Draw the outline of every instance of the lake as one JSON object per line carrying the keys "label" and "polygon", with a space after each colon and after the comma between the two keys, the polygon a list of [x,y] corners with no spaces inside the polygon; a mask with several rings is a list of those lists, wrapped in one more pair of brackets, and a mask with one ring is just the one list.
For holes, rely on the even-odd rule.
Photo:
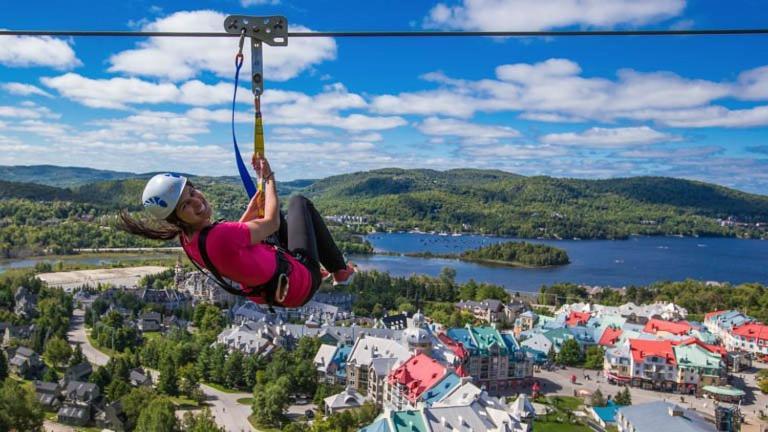
{"label": "lake", "polygon": [[[448,259],[432,259],[389,255],[355,256],[350,257],[362,270],[376,269],[400,276],[416,274],[438,275],[444,267],[453,267],[457,273],[457,280],[462,283],[472,278],[478,281],[498,284],[510,290],[536,292],[541,286],[561,282],[617,287],[632,285],[644,285],[661,280],[683,280],[687,278],[735,283],[752,282],[768,283],[768,241],[721,238],[632,237],[628,240],[525,240],[534,243],[541,243],[567,250],[571,261],[570,265],[548,268],[518,268],[503,266],[493,266]],[[416,252],[453,253],[486,245],[515,239],[472,235],[452,236],[405,233],[379,233],[366,236],[377,251],[401,253]],[[119,261],[125,262],[168,255],[138,254],[112,255],[101,257],[90,254],[85,256],[67,256],[64,261],[94,264],[104,264]],[[9,268],[32,267],[40,261],[54,263],[62,258],[37,258],[0,261],[0,273]]]}
{"label": "lake", "polygon": [[[758,282],[768,285],[768,241],[722,238],[635,237],[625,240],[525,240],[534,243],[541,243],[566,250],[571,260],[569,265],[550,268],[519,268],[483,265],[455,260],[381,255],[349,257],[363,270],[376,269],[400,276],[416,274],[438,275],[443,267],[453,267],[457,273],[457,280],[462,283],[472,278],[478,281],[494,283],[516,291],[538,291],[541,285],[562,282],[617,287],[632,285],[644,285],[661,280],[683,280],[687,278],[735,283]],[[397,233],[377,233],[366,237],[377,251],[402,253],[417,252],[453,253],[494,243],[517,239],[469,235],[456,236],[431,234]]]}

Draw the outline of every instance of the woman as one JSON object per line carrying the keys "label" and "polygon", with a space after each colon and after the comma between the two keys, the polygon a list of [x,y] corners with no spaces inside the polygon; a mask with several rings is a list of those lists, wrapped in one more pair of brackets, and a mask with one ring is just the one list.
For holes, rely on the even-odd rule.
{"label": "woman", "polygon": [[[293,196],[288,204],[287,221],[282,222],[273,171],[266,160],[254,158],[254,167],[265,181],[265,190],[256,194],[238,222],[211,222],[212,209],[202,192],[197,189],[185,177],[175,174],[158,174],[146,184],[142,199],[145,208],[159,223],[151,224],[132,218],[124,210],[121,214],[122,228],[126,231],[152,239],[170,240],[178,237],[186,254],[195,265],[204,267],[216,277],[218,284],[228,291],[234,291],[221,276],[240,283],[241,289],[235,292],[257,303],[287,307],[298,307],[307,303],[319,287],[323,278],[319,264],[333,275],[334,285],[347,283],[355,271],[353,266],[346,263],[322,218],[309,200],[301,196]],[[274,233],[278,239],[279,246],[266,242]],[[264,217],[257,216],[263,205]]]}

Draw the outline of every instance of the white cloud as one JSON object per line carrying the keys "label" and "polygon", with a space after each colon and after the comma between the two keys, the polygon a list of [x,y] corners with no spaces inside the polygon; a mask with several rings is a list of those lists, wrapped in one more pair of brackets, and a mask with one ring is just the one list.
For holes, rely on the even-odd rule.
{"label": "white cloud", "polygon": [[550,0],[546,1],[534,0],[463,0],[460,5],[454,6],[440,3],[433,7],[424,21],[425,27],[471,30],[492,31],[515,30],[521,31],[528,30],[532,31],[571,26],[589,26],[610,27],[623,24],[638,25],[661,21],[679,15],[686,6],[685,0]]}
{"label": "white cloud", "polygon": [[[96,108],[126,109],[133,104],[146,104],[177,103],[196,106],[204,106],[226,104],[231,103],[234,88],[233,84],[222,82],[208,85],[198,80],[188,81],[178,86],[172,83],[156,83],[134,78],[127,78],[91,79],[75,73],[68,73],[57,77],[46,77],[40,78],[43,84],[58,91],[64,97],[90,107]],[[252,104],[252,99],[248,92],[244,90],[238,93],[238,102]]]}
{"label": "white cloud", "polygon": [[384,95],[375,97],[372,102],[372,111],[389,114],[443,115],[464,118],[470,118],[482,104],[482,100],[477,99],[448,90],[437,90],[409,93],[402,93],[398,95]]}
{"label": "white cloud", "polygon": [[151,83],[134,78],[90,79],[74,73],[68,73],[60,76],[40,78],[43,84],[58,91],[63,96],[93,108],[127,109],[126,103],[146,103],[155,104],[175,100],[179,94],[176,86],[170,83],[162,84]]}
{"label": "white cloud", "polygon": [[531,145],[502,145],[500,146],[487,146],[469,147],[465,149],[466,154],[476,157],[483,157],[497,159],[536,159],[558,157],[566,156],[568,154],[566,150],[560,147]]}
{"label": "white cloud", "polygon": [[692,147],[668,149],[658,149],[660,148],[651,149],[647,148],[643,149],[637,149],[624,151],[617,153],[617,156],[629,158],[648,159],[677,160],[693,158],[704,158],[722,152],[724,149],[718,146],[703,146],[699,147]]}
{"label": "white cloud", "polygon": [[610,128],[594,127],[580,133],[560,133],[548,134],[541,137],[541,141],[548,144],[559,145],[568,145],[599,148],[604,147],[620,147],[638,145],[643,145],[667,141],[674,141],[680,138],[657,131],[647,126],[640,127]]}
{"label": "white cloud", "polygon": [[417,129],[426,135],[437,136],[461,137],[464,144],[476,144],[480,145],[494,143],[500,139],[509,138],[514,138],[520,136],[520,132],[508,126],[488,125],[474,123],[452,119],[445,119],[434,117],[430,117],[417,125]]}
{"label": "white cloud", "polygon": [[27,104],[24,108],[9,106],[0,106],[0,117],[11,118],[24,119],[59,118],[60,116],[54,113],[49,109],[45,107],[41,107],[34,104]]}
{"label": "white cloud", "polygon": [[281,3],[281,1],[279,0],[240,0],[241,5],[244,7],[256,6],[267,5],[277,5]]}
{"label": "white cloud", "polygon": [[[734,110],[710,105],[713,101],[726,98],[746,98],[749,93],[753,99],[761,97],[764,87],[768,88],[768,71],[760,68],[742,74],[738,82],[719,82],[688,78],[664,71],[645,73],[627,69],[619,70],[615,79],[584,77],[580,66],[570,59],[549,59],[543,62],[502,65],[496,68],[496,78],[471,81],[450,78],[439,72],[427,74],[422,78],[441,84],[438,89],[392,95],[381,95],[373,98],[372,110],[384,114],[440,115],[468,119],[478,112],[520,112],[520,118],[538,121],[557,122],[582,122],[586,121],[613,122],[619,119],[648,120],[675,127],[740,127],[768,124],[761,107]],[[697,121],[687,121],[691,116]]]}
{"label": "white cloud", "polygon": [[700,128],[709,127],[742,128],[768,125],[768,106],[758,106],[751,108],[733,110],[720,106],[708,106],[704,107],[684,110],[643,110],[621,114],[622,117],[640,120],[651,120],[670,127]]}
{"label": "white cloud", "polygon": [[56,69],[69,69],[82,64],[76,55],[69,42],[46,36],[4,36],[0,45],[0,64],[10,67],[30,67],[35,66],[52,67]]}
{"label": "white cloud", "polygon": [[739,75],[738,80],[737,94],[741,99],[748,100],[764,100],[768,99],[768,66],[764,66],[743,72]]}
{"label": "white cloud", "polygon": [[26,96],[35,95],[47,97],[52,97],[52,95],[46,92],[38,87],[33,85],[15,82],[8,82],[10,83],[5,83],[0,86],[7,92],[11,94],[22,96]]}
{"label": "white cloud", "polygon": [[[109,71],[179,80],[193,78],[202,72],[209,71],[221,77],[231,78],[234,74],[234,54],[237,49],[237,38],[150,38],[146,41],[139,43],[137,48],[117,53],[110,58],[111,67]],[[285,47],[274,47],[264,46],[264,74],[267,81],[284,81],[292,78],[315,65],[336,58],[336,42],[330,38],[295,38]],[[221,32],[226,15],[210,10],[178,12],[145,25],[142,31],[158,31],[177,32],[182,31]],[[250,50],[246,44],[243,76],[247,78],[250,74]],[[305,32],[311,30],[300,25],[291,24],[291,31]]]}

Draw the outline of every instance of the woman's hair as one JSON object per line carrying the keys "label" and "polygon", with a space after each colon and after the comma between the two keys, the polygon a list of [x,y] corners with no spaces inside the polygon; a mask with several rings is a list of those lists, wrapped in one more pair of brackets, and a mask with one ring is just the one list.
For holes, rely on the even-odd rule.
{"label": "woman's hair", "polygon": [[191,234],[192,230],[176,216],[175,212],[170,215],[163,221],[155,221],[144,218],[134,218],[125,210],[121,210],[117,226],[121,230],[153,240],[170,240],[174,239],[184,232],[185,233]]}
{"label": "woman's hair", "polygon": [[[174,210],[164,221],[157,221],[146,218],[135,218],[130,215],[128,211],[123,209],[120,213],[117,227],[126,232],[154,240],[172,240],[184,233],[191,235],[194,231],[190,226],[177,217]],[[191,182],[187,182],[188,185],[194,188]]]}

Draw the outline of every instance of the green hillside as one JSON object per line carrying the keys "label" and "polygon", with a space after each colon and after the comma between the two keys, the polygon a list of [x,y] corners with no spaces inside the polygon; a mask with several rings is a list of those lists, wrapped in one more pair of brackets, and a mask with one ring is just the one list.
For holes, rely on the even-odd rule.
{"label": "green hillside", "polygon": [[[283,200],[296,191],[312,197],[323,214],[367,216],[370,226],[379,229],[468,232],[535,238],[625,238],[631,234],[654,235],[677,235],[767,237],[764,222],[768,222],[768,197],[746,193],[711,184],[671,178],[649,177],[603,180],[561,179],[541,176],[525,177],[499,171],[465,169],[448,171],[384,169],[336,176],[316,181],[300,180],[277,184]],[[140,194],[149,173],[126,179],[92,181],[66,188],[0,180],[0,256],[19,256],[46,252],[65,253],[73,248],[160,245],[116,232],[112,228],[118,210],[141,211]],[[215,218],[238,219],[248,202],[238,177],[190,177],[205,192],[216,211]],[[717,220],[731,217],[742,224],[723,227]],[[50,167],[42,167],[40,173],[49,173]]]}
{"label": "green hillside", "polygon": [[631,234],[716,235],[761,236],[760,230],[753,227],[734,229],[720,227],[715,218],[733,217],[743,222],[768,221],[768,197],[746,193],[711,184],[671,178],[647,177],[604,180],[561,179],[541,176],[525,177],[496,171],[460,170],[445,171],[387,169],[331,177],[317,182],[306,190],[326,214],[347,214],[370,217],[374,222],[383,222],[387,228],[447,231],[467,231],[534,238],[623,238]]}

